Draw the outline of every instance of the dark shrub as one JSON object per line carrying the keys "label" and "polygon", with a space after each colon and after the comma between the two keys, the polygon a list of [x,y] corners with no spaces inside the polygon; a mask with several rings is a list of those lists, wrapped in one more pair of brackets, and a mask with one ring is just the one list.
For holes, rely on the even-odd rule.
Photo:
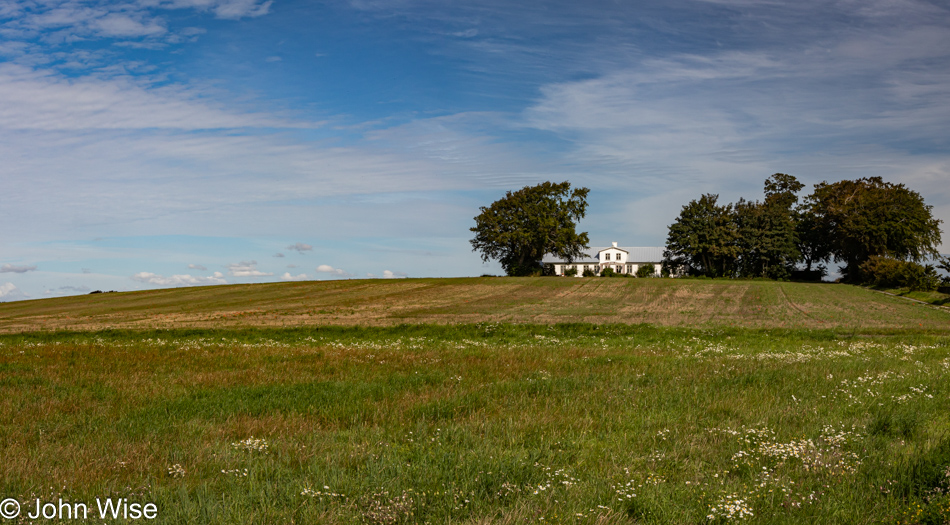
{"label": "dark shrub", "polygon": [[827,268],[821,264],[814,270],[793,270],[791,273],[791,280],[801,282],[820,282],[827,274]]}
{"label": "dark shrub", "polygon": [[637,278],[642,278],[653,277],[655,274],[655,267],[652,263],[648,263],[639,267],[636,273]]}
{"label": "dark shrub", "polygon": [[909,261],[904,261],[886,257],[872,256],[860,268],[863,283],[886,288],[905,288],[915,291],[929,291],[936,290],[940,283],[940,279],[933,267],[929,265],[925,266]]}

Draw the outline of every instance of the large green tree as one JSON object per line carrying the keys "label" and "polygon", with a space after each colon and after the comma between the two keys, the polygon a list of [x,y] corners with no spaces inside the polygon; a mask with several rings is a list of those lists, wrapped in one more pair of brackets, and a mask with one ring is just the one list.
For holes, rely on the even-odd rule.
{"label": "large green tree", "polygon": [[803,211],[810,216],[810,226],[819,246],[828,251],[835,261],[845,263],[841,270],[846,280],[856,282],[861,281],[860,266],[872,256],[882,256],[918,262],[926,258],[939,256],[937,248],[941,241],[940,220],[932,217],[932,206],[925,204],[922,196],[903,185],[885,182],[879,176],[831,183],[823,182],[816,185],[813,193],[806,198]]}
{"label": "large green tree", "polygon": [[694,200],[682,208],[680,215],[669,227],[663,266],[671,273],[686,273],[711,277],[733,276],[736,271],[738,231],[733,216],[733,205],[717,205],[718,195],[712,194],[703,194],[698,200]]}
{"label": "large green tree", "polygon": [[507,274],[513,276],[540,274],[542,257],[548,253],[571,261],[585,255],[583,251],[588,248],[588,233],[576,233],[576,222],[585,216],[589,188],[579,188],[572,190],[569,181],[559,183],[545,182],[535,186],[528,186],[514,192],[508,191],[505,197],[496,201],[490,207],[480,207],[481,213],[475,217],[476,226],[470,229],[476,236],[470,241],[474,251],[480,251],[483,261],[498,260]]}
{"label": "large green tree", "polygon": [[789,277],[801,255],[798,246],[798,236],[796,230],[796,215],[794,208],[798,201],[797,192],[804,187],[794,176],[780,173],[775,173],[765,181],[765,202],[751,202],[741,199],[734,207],[733,221],[736,221],[739,275],[743,277],[764,277],[776,279],[785,279]]}
{"label": "large green tree", "polygon": [[811,273],[815,265],[814,271],[824,272],[824,267],[821,263],[828,260],[831,256],[831,244],[832,240],[823,228],[822,221],[809,211],[809,206],[806,200],[806,204],[795,210],[796,223],[797,245],[800,255],[800,260],[805,266],[806,273]]}

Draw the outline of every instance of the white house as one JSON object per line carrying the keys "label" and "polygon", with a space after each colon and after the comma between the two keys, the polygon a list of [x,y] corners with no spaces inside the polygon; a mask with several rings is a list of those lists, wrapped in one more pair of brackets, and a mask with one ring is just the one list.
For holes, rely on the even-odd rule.
{"label": "white house", "polygon": [[589,270],[598,275],[606,268],[612,268],[616,273],[635,275],[639,267],[646,264],[653,264],[655,276],[660,276],[664,247],[618,247],[618,242],[613,242],[611,247],[602,248],[592,247],[587,251],[595,256],[578,259],[570,262],[549,254],[542,259],[543,265],[552,265],[555,275],[561,276],[565,275],[564,271],[575,267],[577,277],[581,277],[585,271]]}

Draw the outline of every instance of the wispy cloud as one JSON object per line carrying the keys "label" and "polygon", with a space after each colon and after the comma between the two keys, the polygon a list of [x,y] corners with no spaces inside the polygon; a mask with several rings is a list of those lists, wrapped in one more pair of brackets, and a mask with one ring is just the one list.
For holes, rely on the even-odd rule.
{"label": "wispy cloud", "polygon": [[203,271],[207,271],[207,267],[197,264],[189,264],[188,267],[190,269],[194,269]]}
{"label": "wispy cloud", "polygon": [[26,266],[20,266],[7,263],[3,265],[0,269],[0,273],[25,273],[30,271],[34,271],[38,268],[36,265]]}
{"label": "wispy cloud", "polygon": [[[864,35],[858,49],[878,48],[878,59],[854,61],[848,56],[853,43],[839,43],[830,53],[814,48],[784,53],[772,51],[718,52],[701,56],[684,55],[641,62],[596,78],[552,84],[542,88],[542,97],[524,113],[524,125],[555,133],[574,144],[567,155],[574,163],[598,167],[604,173],[637,175],[623,179],[647,191],[669,191],[680,185],[700,181],[708,187],[722,187],[732,182],[746,184],[754,175],[786,170],[790,164],[803,162],[806,155],[825,158],[826,172],[849,176],[840,170],[863,156],[865,167],[875,157],[883,166],[901,155],[938,147],[940,123],[950,122],[950,108],[940,102],[950,96],[950,75],[947,68],[919,69],[915,64],[924,59],[920,53],[933,54],[935,39],[950,42],[950,28],[937,35],[891,35],[898,40],[926,39],[930,44],[915,44],[902,53],[893,46],[876,44],[880,36]],[[926,57],[950,66],[950,51],[939,57]],[[869,144],[878,144],[878,152],[870,152]],[[836,85],[844,89],[827,89]]]}
{"label": "wispy cloud", "polygon": [[243,261],[239,263],[228,264],[228,269],[229,275],[236,277],[255,277],[270,276],[274,275],[273,273],[263,272],[257,269],[257,261]]}
{"label": "wispy cloud", "polygon": [[[169,33],[166,22],[162,16],[162,10],[187,9],[213,13],[216,18],[233,20],[263,16],[269,12],[272,1],[243,0],[142,0],[135,2],[114,2],[104,1],[84,4],[68,0],[48,0],[41,2],[19,2],[15,0],[6,4],[1,12],[3,22],[0,26],[9,36],[31,37],[40,33],[44,42],[53,43],[100,39],[152,39],[165,36]],[[195,33],[193,29],[172,36],[189,36]]]}
{"label": "wispy cloud", "polygon": [[314,250],[312,246],[308,244],[298,242],[298,243],[286,247],[287,250],[296,251],[302,254],[305,252]]}
{"label": "wispy cloud", "polygon": [[[256,0],[219,0],[214,3],[213,11],[218,18],[227,19],[238,19],[248,17],[259,17],[267,14],[273,2],[270,0],[263,2]],[[193,3],[204,3],[203,0],[189,0]]]}
{"label": "wispy cloud", "polygon": [[296,281],[305,280],[309,277],[305,274],[299,274],[295,276],[290,274],[289,272],[285,272],[281,277],[282,280],[287,281]]}
{"label": "wispy cloud", "polygon": [[345,278],[354,277],[354,275],[344,270],[339,268],[335,268],[329,265],[324,264],[317,267],[316,271],[320,273],[325,273],[329,274],[334,277],[340,277]]}
{"label": "wispy cloud", "polygon": [[179,275],[166,276],[148,272],[140,272],[130,278],[135,281],[144,283],[171,287],[201,285],[222,284],[228,284],[221,272],[215,272],[211,277],[193,276],[187,274]]}
{"label": "wispy cloud", "polygon": [[33,129],[50,131],[71,130],[115,130],[122,129],[153,130],[157,129],[194,130],[224,129],[254,127],[299,127],[305,124],[274,118],[264,114],[244,113],[222,108],[219,104],[202,98],[206,93],[182,86],[171,86],[156,88],[141,84],[129,78],[102,79],[94,77],[68,78],[52,71],[35,69],[15,64],[0,64],[0,128],[15,130]]}
{"label": "wispy cloud", "polygon": [[159,19],[143,20],[137,20],[131,16],[125,14],[111,13],[91,22],[90,27],[99,34],[105,37],[134,37],[155,36],[163,34],[167,32],[166,28]]}

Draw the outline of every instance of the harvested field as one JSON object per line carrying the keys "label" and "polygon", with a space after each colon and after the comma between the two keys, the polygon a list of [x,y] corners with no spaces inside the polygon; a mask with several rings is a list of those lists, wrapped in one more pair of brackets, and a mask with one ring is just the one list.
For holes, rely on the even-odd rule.
{"label": "harvested field", "polygon": [[611,323],[701,327],[726,326],[757,328],[843,328],[853,330],[888,330],[917,329],[942,332],[950,331],[950,311],[846,285],[717,280],[516,278],[457,278],[451,279],[361,280],[218,286],[103,294],[0,304],[0,332],[55,330],[148,329],[185,327],[204,328],[345,325],[388,326],[406,323],[448,324],[490,322],[535,323],[546,324],[570,322]]}

